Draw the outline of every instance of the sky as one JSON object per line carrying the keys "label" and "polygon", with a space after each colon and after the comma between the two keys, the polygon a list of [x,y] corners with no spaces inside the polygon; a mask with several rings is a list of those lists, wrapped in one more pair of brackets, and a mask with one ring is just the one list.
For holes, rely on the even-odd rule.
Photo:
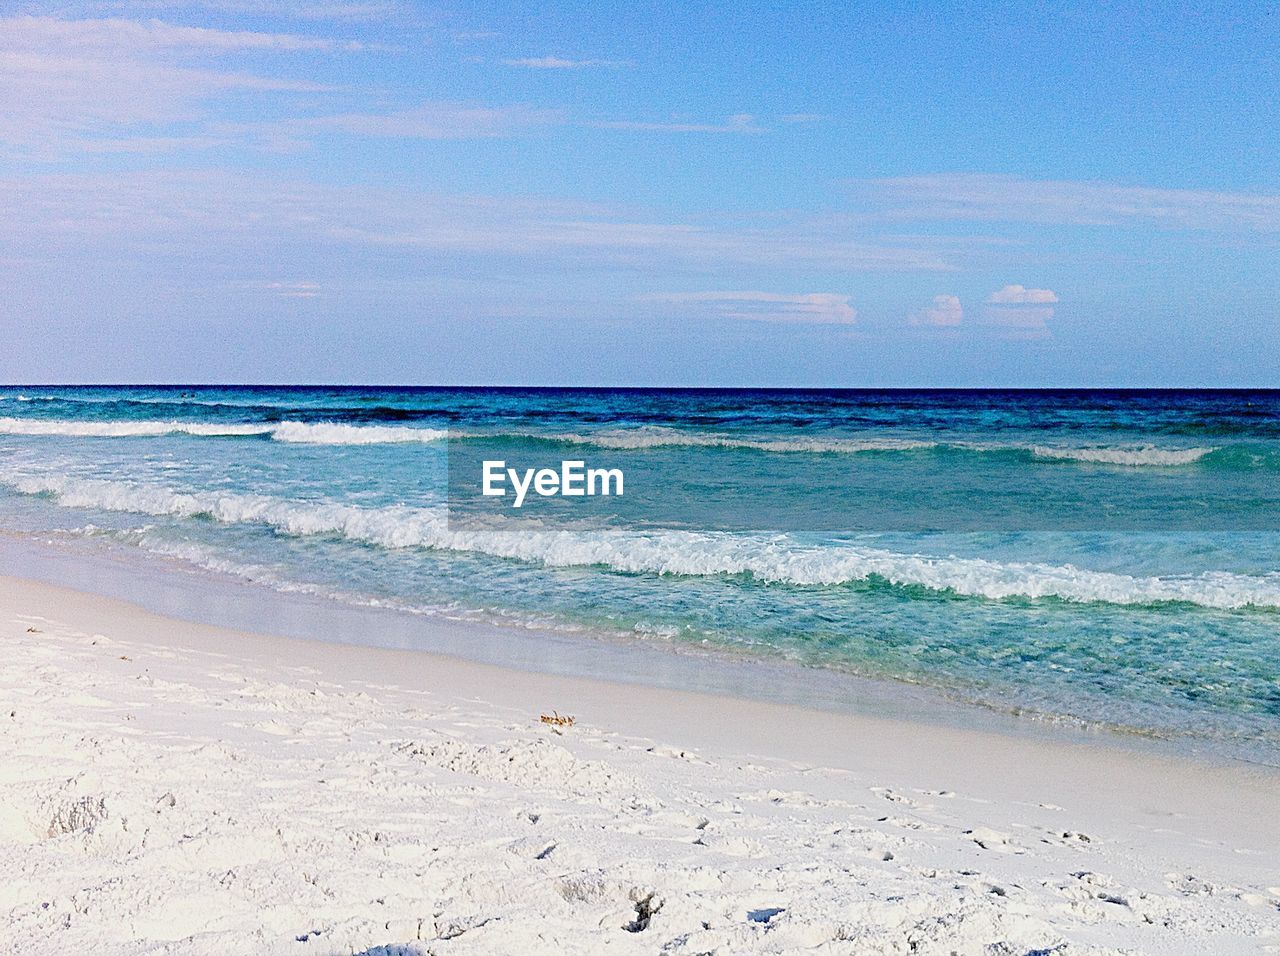
{"label": "sky", "polygon": [[3,0],[0,4],[0,381],[985,387],[1200,386],[1280,387],[1280,17],[1270,4],[829,2],[440,4],[402,0]]}

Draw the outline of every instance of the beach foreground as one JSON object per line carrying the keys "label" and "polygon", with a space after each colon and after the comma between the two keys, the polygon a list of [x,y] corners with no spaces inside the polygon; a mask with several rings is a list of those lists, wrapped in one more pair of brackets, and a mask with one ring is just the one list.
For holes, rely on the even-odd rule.
{"label": "beach foreground", "polygon": [[[917,953],[1280,952],[1280,832],[1274,773],[1089,745],[840,715],[696,694],[522,673],[432,655],[266,637],[166,619],[124,603],[16,579],[0,579],[4,757],[0,775],[0,942],[11,953],[384,953],[745,952]],[[577,718],[558,729],[539,719],[556,711]]]}

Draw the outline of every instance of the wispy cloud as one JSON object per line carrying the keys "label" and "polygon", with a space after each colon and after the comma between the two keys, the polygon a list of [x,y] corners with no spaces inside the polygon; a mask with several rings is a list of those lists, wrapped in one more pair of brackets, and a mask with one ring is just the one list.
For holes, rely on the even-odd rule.
{"label": "wispy cloud", "polygon": [[958,220],[1104,226],[1148,226],[1167,229],[1239,229],[1280,232],[1280,194],[1153,188],[1090,182],[1028,179],[1016,176],[965,173],[857,181],[849,184],[854,194],[882,216],[905,220]]}
{"label": "wispy cloud", "polygon": [[[0,52],[0,111],[6,118],[0,126],[0,140],[39,154],[81,145],[88,136],[108,136],[123,127],[170,122],[189,122],[202,117],[195,104],[215,95],[230,92],[321,92],[326,86],[309,82],[267,78],[245,73],[186,68],[157,63],[101,58],[73,58]],[[140,134],[154,143],[158,138],[150,132]]]}
{"label": "wispy cloud", "polygon": [[[43,175],[0,179],[0,237],[36,249],[78,247],[83,255],[98,255],[106,236],[121,256],[130,244],[185,255],[208,255],[214,250],[254,259],[266,241],[292,249],[365,249],[411,261],[449,255],[484,259],[497,256],[526,263],[525,269],[559,271],[576,267],[588,271],[611,265],[639,274],[668,275],[673,268],[710,276],[731,268],[818,268],[844,273],[864,271],[939,271],[949,266],[932,251],[864,243],[809,231],[800,223],[761,229],[672,221],[621,210],[556,200],[432,194],[403,189],[323,185],[282,177],[260,177],[222,172],[188,173],[153,172],[109,175]],[[770,300],[779,312],[788,303],[801,312],[838,315],[837,302],[786,298]]]}
{"label": "wispy cloud", "polygon": [[773,322],[792,322],[822,324],[854,324],[858,312],[849,303],[850,296],[833,293],[781,294],[759,291],[712,291],[701,292],[668,293],[645,296],[643,300],[683,306],[699,306],[716,317]]}
{"label": "wispy cloud", "polygon": [[1047,289],[1028,288],[1019,284],[1011,284],[991,293],[986,302],[991,305],[1014,306],[1055,304],[1059,301],[1056,293]]}
{"label": "wispy cloud", "polygon": [[276,129],[300,135],[321,130],[331,130],[364,136],[427,139],[459,139],[500,137],[537,127],[564,122],[561,111],[537,109],[523,105],[496,107],[451,103],[426,103],[413,108],[384,114],[354,113],[288,120],[274,125]]}
{"label": "wispy cloud", "polygon": [[597,121],[584,124],[595,128],[647,132],[686,133],[757,133],[764,132],[752,114],[740,113],[728,117],[724,122],[714,123],[678,121],[654,122],[621,120],[617,121]]}
{"label": "wispy cloud", "polygon": [[227,138],[210,135],[195,136],[134,136],[114,138],[108,137],[87,137],[76,140],[76,148],[82,152],[92,154],[154,154],[171,153],[175,151],[207,150],[227,145]]}
{"label": "wispy cloud", "polygon": [[320,284],[313,282],[283,282],[277,281],[267,283],[265,289],[277,297],[282,298],[307,299],[320,297],[321,292]]}
{"label": "wispy cloud", "polygon": [[412,6],[404,0],[314,0],[310,3],[305,0],[93,0],[75,5],[76,10],[136,14],[190,10],[236,15],[267,16],[298,20],[371,21],[406,18],[414,12]]}
{"label": "wispy cloud", "polygon": [[19,17],[0,21],[0,140],[37,157],[79,148],[125,150],[127,135],[141,138],[138,151],[156,151],[166,144],[176,149],[209,140],[208,130],[156,130],[154,124],[193,123],[209,118],[201,105],[212,97],[228,93],[307,93],[327,91],[330,87],[315,82],[206,67],[201,60],[185,63],[184,58],[245,52],[326,52],[353,48],[345,42],[286,34],[184,27],[155,21],[140,23],[123,20],[61,20],[45,17]]}
{"label": "wispy cloud", "polygon": [[362,50],[365,45],[358,41],[252,31],[233,31],[177,25],[157,20],[137,21],[117,18],[69,20],[47,17],[25,16],[0,19],[0,50],[55,53],[61,56],[135,56],[149,52],[179,50],[213,52],[224,52],[262,50],[303,51]]}
{"label": "wispy cloud", "polygon": [[1029,288],[1019,284],[1011,284],[991,293],[986,300],[984,315],[988,322],[1004,329],[1013,338],[1044,338],[1050,334],[1047,322],[1055,316],[1055,306],[1059,301],[1057,294],[1051,290],[1038,288]]}
{"label": "wispy cloud", "polygon": [[964,314],[963,308],[959,297],[951,294],[940,294],[933,297],[932,303],[925,308],[912,312],[908,317],[909,324],[918,326],[939,327],[953,327],[961,324]]}
{"label": "wispy cloud", "polygon": [[624,65],[621,61],[602,59],[574,59],[551,55],[546,56],[505,59],[501,61],[504,65],[534,69],[569,70],[592,67],[616,67]]}

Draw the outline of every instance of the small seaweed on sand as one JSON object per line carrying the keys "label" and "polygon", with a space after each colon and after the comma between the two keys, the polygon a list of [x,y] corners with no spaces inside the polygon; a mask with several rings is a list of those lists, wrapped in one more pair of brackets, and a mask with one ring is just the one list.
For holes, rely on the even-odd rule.
{"label": "small seaweed on sand", "polygon": [[557,711],[553,711],[551,715],[545,714],[540,715],[540,719],[541,723],[555,727],[567,727],[572,726],[575,722],[575,717],[570,715],[560,715]]}

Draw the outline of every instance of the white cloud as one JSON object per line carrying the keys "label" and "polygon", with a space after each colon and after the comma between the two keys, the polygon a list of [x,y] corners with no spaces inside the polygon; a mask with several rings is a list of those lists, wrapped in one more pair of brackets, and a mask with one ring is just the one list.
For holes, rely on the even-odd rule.
{"label": "white cloud", "polygon": [[1057,296],[1053,291],[1045,289],[1027,288],[1019,284],[1010,284],[992,293],[986,301],[992,305],[1033,305],[1054,304],[1059,301]]}
{"label": "white cloud", "polygon": [[[795,224],[779,223],[768,229],[666,220],[639,211],[536,198],[441,195],[401,188],[324,185],[297,179],[225,172],[152,172],[89,175],[26,175],[0,179],[0,241],[13,241],[35,250],[76,247],[81,255],[98,256],[107,237],[120,257],[162,248],[176,254],[205,256],[218,249],[230,257],[256,257],[266,241],[281,250],[377,250],[375,256],[411,260],[450,255],[488,260],[497,255],[526,263],[522,268],[560,270],[576,266],[590,271],[611,266],[660,277],[678,269],[714,275],[731,266],[820,269],[843,273],[868,270],[941,271],[950,267],[932,251],[854,242]],[[798,310],[840,316],[839,302],[820,298],[791,302]],[[779,312],[793,296],[775,300]]]}
{"label": "white cloud", "polygon": [[1032,180],[1016,176],[965,173],[895,178],[851,182],[849,187],[880,216],[899,220],[945,220],[1105,226],[1144,226],[1168,229],[1241,229],[1271,232],[1280,231],[1280,195],[1275,194],[1139,187],[1098,182]]}
{"label": "white cloud", "polygon": [[320,295],[320,285],[313,282],[277,282],[266,283],[266,289],[278,297],[283,298],[297,298],[304,299],[315,298]]}
{"label": "white cloud", "polygon": [[740,113],[731,116],[721,123],[686,122],[682,121],[660,122],[626,121],[600,121],[584,124],[595,128],[648,132],[694,133],[759,133],[765,131],[756,122],[756,118],[752,114]]}
{"label": "white cloud", "polygon": [[[207,68],[206,59],[241,52],[329,52],[362,48],[360,44],[317,37],[185,27],[154,20],[137,22],[120,19],[64,20],[47,17],[0,18],[0,141],[16,146],[28,158],[53,158],[71,151],[98,153],[145,153],[212,148],[237,142],[275,151],[305,148],[310,135],[327,129],[368,137],[419,139],[489,138],[564,121],[559,112],[516,105],[495,107],[443,102],[383,113],[363,112],[256,122],[216,121],[209,100],[226,93],[334,92],[327,85]],[[203,57],[199,66],[186,65],[190,57]]]}
{"label": "white cloud", "polygon": [[137,14],[188,9],[239,15],[270,16],[302,20],[371,21],[404,18],[413,13],[413,7],[403,0],[334,0],[330,2],[305,2],[301,0],[98,0],[79,4],[79,9]]}
{"label": "white cloud", "polygon": [[986,302],[985,317],[988,322],[1005,330],[1010,336],[1018,338],[1047,338],[1050,333],[1047,323],[1056,315],[1054,306],[1060,300],[1052,290],[1031,288],[1018,284],[1011,284],[991,293]]}
{"label": "white cloud", "polygon": [[964,314],[961,302],[957,295],[941,294],[933,297],[931,305],[911,313],[908,320],[911,325],[941,327],[953,327],[961,324]]}
{"label": "white cloud", "polygon": [[833,324],[854,324],[858,313],[849,303],[850,296],[832,293],[780,294],[757,291],[704,292],[672,293],[647,296],[646,300],[681,305],[695,304],[705,306],[718,317],[764,321]]}
{"label": "white cloud", "polygon": [[[198,104],[207,97],[230,92],[320,92],[327,87],[302,81],[278,80],[242,73],[195,69],[127,59],[80,58],[0,52],[0,140],[39,153],[52,153],[69,146],[78,146],[87,134],[106,134],[140,124],[198,120],[203,116]],[[157,137],[149,133],[143,136],[154,144]]]}
{"label": "white cloud", "polygon": [[501,61],[504,65],[536,69],[575,69],[600,66],[605,67],[612,67],[620,65],[619,61],[600,59],[570,59],[552,55],[547,56],[505,59]]}
{"label": "white cloud", "polygon": [[276,127],[295,133],[327,129],[366,136],[432,139],[455,139],[500,137],[535,127],[555,124],[564,121],[560,111],[534,109],[526,106],[492,107],[452,103],[426,103],[414,108],[386,114],[355,113],[284,121]]}
{"label": "white cloud", "polygon": [[221,136],[158,136],[154,137],[138,136],[114,138],[104,137],[85,138],[76,141],[76,148],[85,153],[98,154],[151,154],[168,153],[178,150],[205,150],[227,145],[228,140]]}
{"label": "white cloud", "polygon": [[0,20],[0,49],[29,52],[41,51],[66,56],[135,56],[151,52],[174,50],[224,52],[251,50],[310,51],[356,50],[364,48],[360,42],[297,35],[246,31],[231,31],[171,24],[159,20],[137,21],[113,18],[80,20],[67,20],[49,17],[24,16]]}
{"label": "white cloud", "polygon": [[[144,128],[148,124],[201,122],[208,119],[204,103],[211,98],[226,93],[288,93],[329,91],[324,84],[184,64],[183,58],[227,54],[239,51],[274,52],[325,51],[350,47],[330,40],[282,34],[183,27],[155,21],[140,23],[122,20],[61,20],[45,17],[19,17],[0,20],[0,139],[30,156],[54,156],[71,149],[156,152],[163,147],[186,148],[211,140],[207,129],[161,130]],[[135,135],[140,141],[136,150],[129,149],[127,139]]]}

